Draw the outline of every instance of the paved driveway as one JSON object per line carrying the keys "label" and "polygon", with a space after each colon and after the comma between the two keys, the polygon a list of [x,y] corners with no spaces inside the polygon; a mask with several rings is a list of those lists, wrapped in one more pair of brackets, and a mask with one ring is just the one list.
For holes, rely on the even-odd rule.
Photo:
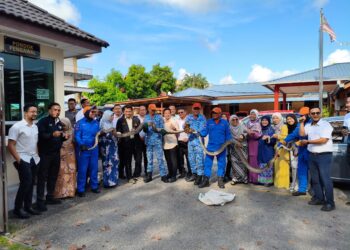
{"label": "paved driveway", "polygon": [[87,197],[64,200],[62,205],[50,206],[48,212],[24,222],[12,218],[10,222],[24,228],[16,233],[14,239],[23,242],[34,245],[39,249],[153,249],[295,249],[350,249],[350,207],[345,205],[344,200],[336,200],[337,210],[329,213],[321,212],[320,207],[307,205],[308,197],[293,197],[286,191],[250,185],[239,185],[233,186],[226,184],[225,192],[236,193],[236,200],[224,206],[209,207],[198,201],[198,193],[207,191],[211,188],[217,189],[217,184],[213,183],[210,188],[200,190],[191,183],[180,180],[172,184],[166,184],[161,182],[159,177],[145,185],[141,179],[136,185],[124,183],[115,189],[105,190],[99,195],[88,193]]}

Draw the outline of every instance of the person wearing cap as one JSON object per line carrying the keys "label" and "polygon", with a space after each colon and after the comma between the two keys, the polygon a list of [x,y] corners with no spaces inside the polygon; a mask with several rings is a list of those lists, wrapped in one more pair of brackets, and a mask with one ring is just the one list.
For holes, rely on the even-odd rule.
{"label": "person wearing cap", "polygon": [[[190,133],[188,139],[188,158],[191,171],[188,171],[188,175],[186,177],[186,181],[190,182],[194,181],[195,186],[196,185],[200,184],[202,180],[204,172],[204,156],[202,147],[199,140],[203,140],[196,134]],[[205,127],[206,121],[205,117],[200,113],[201,108],[202,108],[200,103],[194,103],[192,106],[192,114],[190,114],[186,117],[185,124],[188,124],[191,129],[197,131],[201,131]]]}
{"label": "person wearing cap", "polygon": [[77,145],[78,150],[79,151],[75,153],[78,155],[78,165],[77,188],[77,194],[80,198],[85,196],[85,189],[87,174],[88,169],[89,173],[91,190],[94,193],[99,193],[98,180],[97,176],[98,174],[98,146],[93,149],[89,149],[95,144],[95,138],[100,129],[99,122],[95,119],[97,111],[97,108],[94,106],[87,109],[84,114],[84,118],[77,122],[74,135],[75,141]]}
{"label": "person wearing cap", "polygon": [[147,157],[148,161],[147,168],[147,173],[144,179],[145,184],[152,181],[153,167],[153,158],[154,152],[156,155],[160,174],[162,182],[168,182],[167,173],[164,162],[163,157],[163,149],[162,134],[155,132],[150,125],[150,122],[154,124],[156,128],[160,129],[164,129],[164,122],[162,116],[156,113],[157,108],[155,104],[149,104],[148,108],[149,114],[147,114],[145,118],[144,123],[149,125],[144,127],[145,134],[145,140],[147,151]]}
{"label": "person wearing cap", "polygon": [[[200,131],[200,136],[204,137],[208,135],[209,139],[207,149],[209,151],[215,151],[219,149],[223,144],[232,139],[232,136],[230,131],[229,124],[227,120],[221,118],[222,108],[216,107],[212,109],[212,119],[208,120],[205,127]],[[224,178],[226,163],[226,149],[216,156],[218,164],[217,174],[218,178],[218,184],[219,188],[224,188]],[[208,187],[209,185],[209,179],[210,179],[214,156],[206,155],[204,163],[204,176],[202,181],[199,185],[199,188]]]}
{"label": "person wearing cap", "polygon": [[333,183],[330,176],[332,163],[333,142],[332,137],[333,128],[328,121],[321,119],[322,115],[321,108],[317,107],[310,109],[311,123],[304,125],[304,118],[300,119],[300,128],[299,132],[300,136],[307,136],[307,140],[301,140],[301,145],[306,145],[309,152],[308,165],[309,166],[314,196],[308,203],[310,205],[323,205],[321,211],[329,212],[335,209],[334,195],[333,190]]}
{"label": "person wearing cap", "polygon": [[[303,140],[308,138],[305,136],[300,136],[299,133],[300,128],[300,124],[299,122],[297,126],[292,133],[288,134],[288,136],[284,139],[285,143],[288,143],[293,141],[297,142],[298,148],[298,158],[297,173],[298,187],[298,191],[294,191],[291,195],[296,196],[306,195],[306,193],[308,186],[308,155],[307,146],[305,145],[301,145],[299,141]],[[299,111],[300,116],[305,118],[307,124],[309,122],[309,118],[308,116],[309,112],[309,108],[307,107],[302,107]]]}

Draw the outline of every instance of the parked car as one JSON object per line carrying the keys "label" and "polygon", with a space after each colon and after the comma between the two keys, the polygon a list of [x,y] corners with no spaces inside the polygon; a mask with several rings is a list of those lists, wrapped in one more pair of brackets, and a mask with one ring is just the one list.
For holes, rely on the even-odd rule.
{"label": "parked car", "polygon": [[334,129],[332,134],[333,144],[333,159],[331,173],[331,178],[336,182],[346,182],[350,183],[350,152],[348,152],[347,135],[345,138],[341,131],[343,127],[344,120],[344,116],[339,116],[335,117],[328,117],[323,119],[327,121],[332,125]]}

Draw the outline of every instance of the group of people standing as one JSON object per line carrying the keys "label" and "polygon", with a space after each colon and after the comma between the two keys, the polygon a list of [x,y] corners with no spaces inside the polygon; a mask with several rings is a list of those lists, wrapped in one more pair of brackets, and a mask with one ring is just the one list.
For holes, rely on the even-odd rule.
{"label": "group of people standing", "polygon": [[[224,113],[218,106],[211,109],[211,118],[207,120],[201,112],[202,108],[201,103],[193,103],[190,115],[185,108],[172,105],[163,110],[163,116],[157,113],[157,105],[140,106],[136,116],[132,106],[115,105],[112,110],[101,112],[86,99],[81,100],[82,109],[77,112],[75,99],[69,99],[65,118],[59,118],[62,107],[57,103],[51,103],[48,107],[48,116],[40,119],[36,125],[37,107],[31,104],[24,105],[24,118],[9,129],[8,148],[15,160],[14,164],[19,173],[20,185],[16,196],[14,214],[20,218],[28,218],[32,215],[37,215],[47,210],[47,205],[61,204],[61,198],[78,196],[84,197],[88,185],[92,193],[100,193],[98,174],[98,159],[102,160],[102,181],[104,189],[117,187],[119,179],[125,179],[130,183],[136,184],[143,171],[145,183],[151,182],[153,177],[155,157],[162,182],[171,183],[182,177],[200,188],[209,187],[214,157],[217,157],[217,168],[218,186],[225,189],[225,182],[230,180],[232,185],[240,183],[250,183],[289,189],[294,196],[306,195],[307,189],[313,195],[309,205],[323,205],[321,210],[328,211],[335,209],[330,171],[332,156],[332,126],[321,118],[321,108],[301,108],[299,112],[300,118],[293,114],[287,114],[285,123],[281,113],[275,113],[270,116],[260,116],[258,110],[251,110],[248,121],[243,123],[237,116]],[[33,184],[37,184],[36,208],[32,207]],[[207,147],[204,142],[204,137],[208,137]],[[350,109],[350,97],[346,106]],[[260,171],[248,171],[249,167]],[[129,133],[141,128],[138,133]]]}

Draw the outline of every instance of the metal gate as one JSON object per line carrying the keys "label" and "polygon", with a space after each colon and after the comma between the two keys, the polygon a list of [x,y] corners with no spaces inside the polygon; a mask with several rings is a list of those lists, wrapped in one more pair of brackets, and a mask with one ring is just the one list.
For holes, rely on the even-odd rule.
{"label": "metal gate", "polygon": [[8,223],[7,193],[7,183],[6,160],[6,155],[5,121],[5,111],[4,88],[4,62],[3,58],[0,58],[0,130],[0,165],[1,163],[0,170],[0,226],[0,232],[7,232]]}

